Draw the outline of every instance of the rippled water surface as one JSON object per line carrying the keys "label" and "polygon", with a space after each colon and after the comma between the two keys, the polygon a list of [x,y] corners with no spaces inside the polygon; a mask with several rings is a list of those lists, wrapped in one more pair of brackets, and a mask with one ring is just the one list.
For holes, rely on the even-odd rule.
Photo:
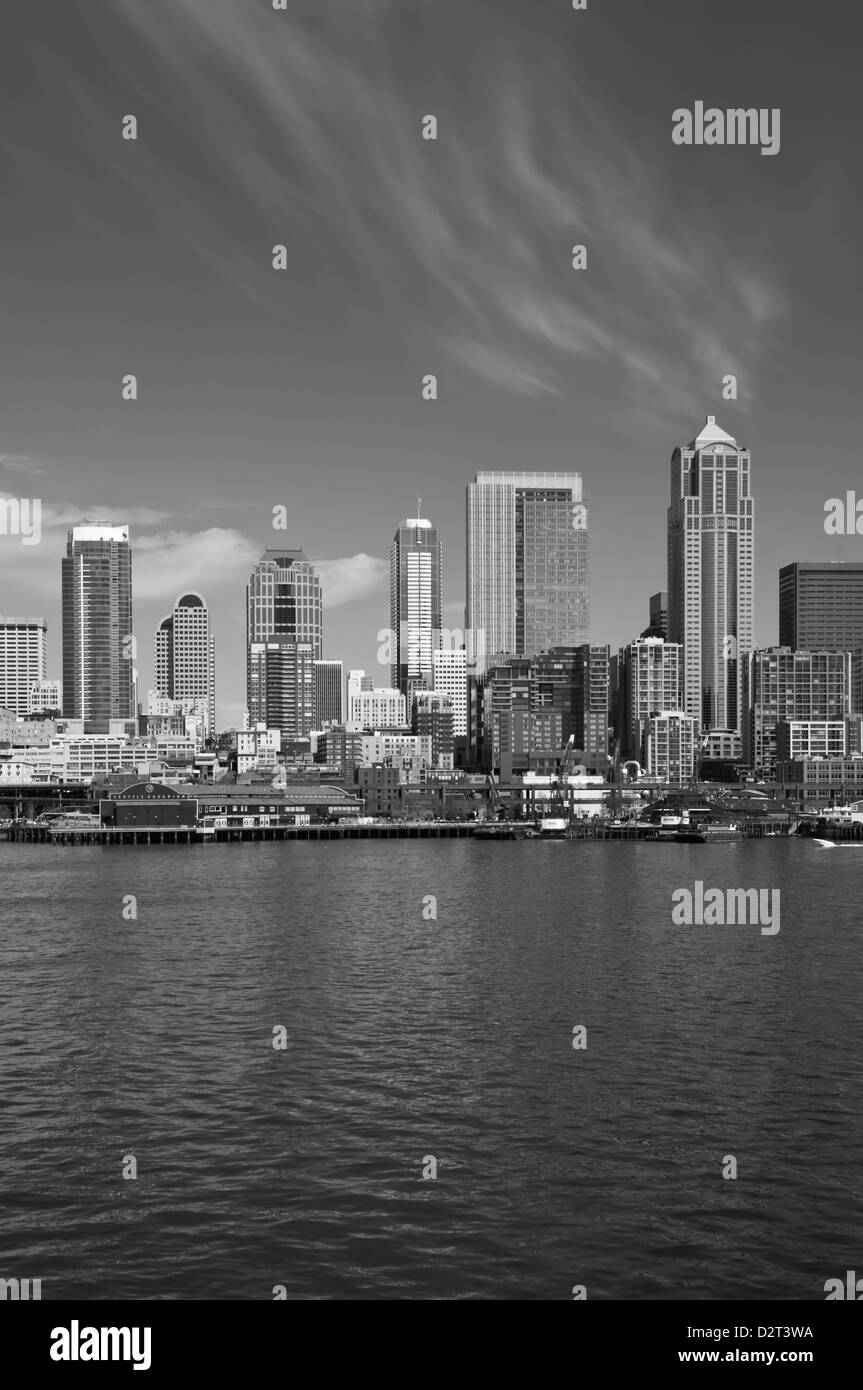
{"label": "rippled water surface", "polygon": [[[861,994],[863,853],[794,841],[702,846],[397,841],[113,849],[0,845],[0,1277],[43,1278],[43,1298],[270,1298],[279,1283],[291,1298],[399,1298],[566,1299],[582,1283],[591,1298],[823,1298],[823,1281],[862,1266],[863,1254]],[[670,894],[699,878],[708,886],[780,888],[782,928],[673,926]],[[138,920],[123,920],[123,897],[136,896]],[[587,1027],[587,1050],[573,1050],[574,1026]],[[138,1179],[122,1179],[125,1155],[136,1156]],[[722,1180],[725,1156],[737,1158],[738,1179]],[[275,1026],[287,1028],[286,1050],[272,1048]],[[422,915],[427,896],[437,898],[437,920]],[[437,1180],[422,1179],[429,1157],[437,1158]]]}

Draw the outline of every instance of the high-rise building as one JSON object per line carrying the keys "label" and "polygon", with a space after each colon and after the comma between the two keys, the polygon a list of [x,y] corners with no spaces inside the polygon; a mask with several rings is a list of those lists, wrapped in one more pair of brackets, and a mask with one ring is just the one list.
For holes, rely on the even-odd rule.
{"label": "high-rise building", "polygon": [[792,650],[788,647],[775,647],[754,650],[748,663],[746,705],[747,714],[743,750],[744,757],[760,774],[773,775],[778,757],[777,728],[780,722],[842,720],[851,710],[851,654],[841,652]]}
{"label": "high-rise building", "polygon": [[154,639],[154,661],[156,690],[158,694],[172,700],[204,700],[207,712],[207,734],[215,734],[215,647],[209,621],[209,612],[203,597],[195,592],[188,592],[178,597],[171,614],[162,619]]}
{"label": "high-rise building", "polygon": [[267,549],[255,566],[247,587],[247,696],[250,727],[261,723],[280,730],[284,738],[306,737],[315,726],[315,661],[322,657],[322,598],[320,580],[301,549]]}
{"label": "high-rise building", "polygon": [[698,719],[681,711],[658,711],[650,717],[645,734],[643,759],[648,774],[672,785],[686,785],[692,782],[695,775],[699,742],[698,735]]}
{"label": "high-rise building", "polygon": [[670,640],[683,644],[683,706],[703,730],[742,730],[744,667],[753,645],[753,502],[750,490],[750,452],[716,424],[715,416],[708,416],[704,427],[688,446],[674,449],[671,464],[671,503],[668,513],[668,627]]}
{"label": "high-rise building", "polygon": [[863,646],[863,562],[795,562],[781,568],[779,575],[779,639],[781,647],[822,651],[852,651]]}
{"label": "high-rise building", "polygon": [[464,648],[450,650],[439,648],[433,652],[433,683],[435,691],[443,693],[449,697],[453,716],[453,738],[463,738],[467,735],[468,721],[467,713],[468,705],[467,653]]}
{"label": "high-rise building", "polygon": [[315,663],[316,709],[315,715],[317,728],[322,728],[325,723],[343,723],[343,703],[344,673],[342,661],[318,659]]}
{"label": "high-rise building", "polygon": [[679,709],[682,650],[679,644],[668,642],[659,637],[639,637],[620,650],[617,663],[618,689],[616,735],[620,741],[622,758],[642,760],[644,741],[651,715],[663,711],[667,712]]}
{"label": "high-rise building", "polygon": [[307,737],[315,727],[315,660],[310,643],[274,642],[251,642],[248,653],[248,703],[250,728],[262,725],[280,732],[283,744],[285,740]]}
{"label": "high-rise building", "polygon": [[442,581],[442,546],[437,529],[431,522],[419,516],[402,522],[395,533],[391,549],[391,623],[395,646],[391,674],[391,687],[401,690],[410,705],[414,690],[431,688],[433,681],[433,656],[437,635],[441,629]]}
{"label": "high-rise building", "polygon": [[471,634],[482,633],[482,643],[474,639],[474,650],[485,652],[484,665],[497,654],[531,656],[558,646],[575,646],[589,641],[589,578],[588,507],[583,497],[580,473],[512,473],[480,472],[467,488],[467,516],[466,625]]}
{"label": "high-rise building", "polygon": [[110,720],[135,718],[136,684],[132,630],[132,568],[128,526],[84,522],[68,532],[66,556],[62,559],[63,712],[66,717],[84,719],[86,733],[107,733]]}
{"label": "high-rise building", "polygon": [[30,692],[32,687],[44,681],[47,667],[47,626],[44,617],[21,618],[0,616],[0,708],[25,717],[30,713]]}
{"label": "high-rise building", "polygon": [[608,646],[584,644],[577,648],[573,700],[573,714],[575,746],[594,757],[602,757],[608,754],[610,706],[610,691],[609,680],[610,652]]}
{"label": "high-rise building", "polygon": [[[532,752],[559,752],[564,742],[564,722],[567,717],[567,695],[559,683],[550,702],[548,696],[555,679],[546,667],[542,677],[538,677],[536,663],[527,658],[514,657],[489,668],[474,685],[474,702],[471,709],[470,738],[475,760],[485,771],[499,771],[503,781],[509,781],[513,772],[522,772],[528,769]],[[568,671],[563,678],[571,686],[571,675]]]}

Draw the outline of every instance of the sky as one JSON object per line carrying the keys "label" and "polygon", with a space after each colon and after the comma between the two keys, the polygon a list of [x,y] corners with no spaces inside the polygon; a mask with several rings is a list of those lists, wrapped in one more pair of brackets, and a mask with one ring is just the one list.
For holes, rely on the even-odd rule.
{"label": "sky", "polygon": [[[561,0],[290,0],[284,12],[258,0],[5,0],[0,78],[2,196],[0,496],[42,500],[41,543],[0,534],[0,613],[48,618],[50,675],[61,674],[60,563],[68,527],[85,516],[130,524],[140,690],[151,685],[153,632],[178,595],[193,587],[209,601],[216,639],[218,723],[237,724],[245,704],[245,582],[266,546],[301,547],[320,569],[324,596],[324,654],[390,679],[376,660],[379,631],[389,625],[389,551],[395,527],[421,504],[444,538],[445,626],[464,625],[465,488],[479,469],[580,471],[591,507],[591,640],[618,647],[648,625],[648,595],[665,587],[670,453],[693,438],[709,413],[751,451],[756,523],[756,643],[778,640],[777,569],[792,560],[863,559],[863,537],[825,535],[825,501],[863,485],[858,428],[862,296],[859,65],[861,12],[837,0],[590,0],[584,12]],[[747,146],[680,146],[671,141],[674,110],[708,105],[781,110],[778,154]],[[122,400],[122,377],[137,376],[138,400]],[[438,377],[438,400],[422,399],[422,377]],[[723,400],[723,377],[738,377],[738,400]],[[424,116],[437,117],[438,140],[422,140]],[[572,269],[573,245],[587,246],[587,268]],[[287,269],[273,270],[274,245],[287,246]],[[138,140],[121,138],[127,114],[137,117]],[[273,508],[287,508],[288,530],[273,530]]]}

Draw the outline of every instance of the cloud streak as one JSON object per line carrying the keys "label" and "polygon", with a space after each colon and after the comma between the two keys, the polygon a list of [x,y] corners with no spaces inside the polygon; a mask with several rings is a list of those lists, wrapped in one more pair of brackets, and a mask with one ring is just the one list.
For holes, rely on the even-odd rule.
{"label": "cloud streak", "polygon": [[[717,223],[712,208],[689,208],[683,219],[670,185],[671,140],[647,166],[631,129],[623,131],[604,78],[556,49],[541,25],[524,26],[513,58],[513,24],[495,24],[493,10],[483,3],[454,10],[417,0],[407,7],[413,38],[408,52],[424,54],[420,71],[405,59],[405,8],[382,2],[280,13],[251,10],[236,0],[115,0],[112,7],[135,37],[126,52],[144,44],[171,82],[183,81],[213,128],[232,133],[218,148],[219,177],[247,207],[258,209],[262,228],[334,229],[387,302],[412,343],[434,334],[439,347],[488,386],[518,395],[561,394],[571,384],[573,368],[589,364],[614,373],[617,388],[637,404],[687,412],[730,371],[745,379],[747,399],[787,307],[786,296],[757,247],[730,249],[726,222]],[[249,248],[207,217],[207,208],[151,159],[163,193],[171,193],[175,217],[214,265],[248,293],[269,300],[260,272],[264,247]],[[440,127],[438,142],[421,141],[417,82],[434,92]],[[588,245],[588,271],[571,270],[571,245]],[[203,141],[195,154],[205,174],[215,155]],[[454,15],[460,41],[456,45],[440,13]]]}

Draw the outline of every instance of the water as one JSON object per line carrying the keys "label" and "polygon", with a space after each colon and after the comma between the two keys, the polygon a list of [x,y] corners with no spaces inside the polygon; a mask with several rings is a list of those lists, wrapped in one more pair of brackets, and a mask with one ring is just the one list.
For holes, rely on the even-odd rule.
{"label": "water", "polygon": [[[861,1267],[861,924],[859,908],[863,853],[775,840],[712,846],[615,843],[350,842],[112,849],[0,845],[0,1277],[43,1278],[43,1298],[271,1299],[277,1284],[293,1299],[350,1298],[568,1299],[580,1283],[590,1299],[822,1299],[824,1280]],[[781,932],[764,937],[757,926],[674,927],[670,894],[699,878],[708,886],[781,888]],[[136,896],[138,920],[123,920],[123,895]],[[573,1026],[587,1027],[587,1050],[572,1049]],[[286,1026],[287,1050],[273,1050],[273,1026]],[[726,1155],[737,1157],[738,1179],[721,1178]],[[122,1179],[125,1155],[136,1156],[138,1179]],[[437,897],[437,920],[423,919],[425,896]],[[428,1157],[437,1158],[437,1180],[422,1179]]]}

